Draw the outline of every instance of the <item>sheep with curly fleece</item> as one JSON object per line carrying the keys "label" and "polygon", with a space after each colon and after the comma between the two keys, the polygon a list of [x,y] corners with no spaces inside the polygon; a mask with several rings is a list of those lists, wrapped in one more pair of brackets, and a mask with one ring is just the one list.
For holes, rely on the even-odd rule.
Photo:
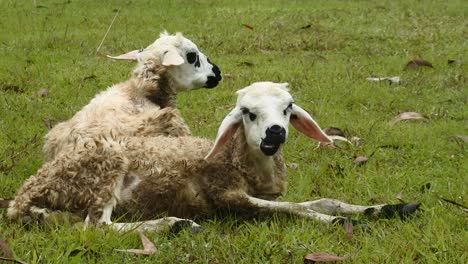
{"label": "sheep with curly fleece", "polygon": [[[394,213],[403,214],[413,213],[420,205],[414,204],[361,206],[348,204],[332,199],[326,199],[300,203],[273,201],[286,191],[287,183],[285,164],[281,152],[281,146],[287,140],[289,123],[305,135],[322,142],[331,142],[310,115],[296,104],[287,90],[287,84],[260,82],[238,91],[238,99],[235,107],[222,122],[214,143],[207,139],[186,136],[182,137],[156,137],[152,138],[128,137],[119,140],[97,139],[95,144],[76,153],[70,153],[47,164],[23,185],[8,210],[8,217],[22,221],[29,221],[31,217],[48,216],[50,210],[67,210],[86,218],[86,222],[111,224],[111,216],[115,207],[118,214],[125,214],[148,221],[132,223],[113,223],[112,227],[118,230],[141,228],[147,230],[159,230],[178,223],[189,223],[194,227],[199,226],[192,221],[181,218],[210,217],[220,212],[232,211],[250,214],[280,212],[318,220],[329,223],[343,222],[346,218],[336,215],[357,214],[370,214],[374,216],[386,216]],[[169,216],[162,219],[154,219],[159,216]]]}
{"label": "sheep with curly fleece", "polygon": [[65,150],[70,151],[91,141],[96,137],[105,136],[155,136],[159,135],[172,136],[190,135],[190,130],[175,107],[175,97],[178,92],[204,87],[211,88],[216,87],[221,79],[219,68],[200,52],[195,44],[180,33],[169,35],[165,31],[154,43],[142,50],[133,51],[113,58],[137,60],[138,62],[133,75],[129,80],[112,86],[94,97],[91,102],[78,112],[71,119],[58,124],[47,133],[43,149],[45,156],[45,161],[51,161],[59,153]]}

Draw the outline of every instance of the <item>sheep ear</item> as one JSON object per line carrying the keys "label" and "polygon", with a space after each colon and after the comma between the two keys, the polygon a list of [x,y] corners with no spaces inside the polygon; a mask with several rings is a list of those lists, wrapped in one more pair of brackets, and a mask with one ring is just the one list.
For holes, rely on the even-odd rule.
{"label": "sheep ear", "polygon": [[242,113],[240,109],[236,107],[225,117],[221,124],[216,137],[215,142],[212,148],[208,154],[205,158],[205,160],[209,159],[215,156],[223,147],[234,135],[237,130],[240,126],[242,121]]}
{"label": "sheep ear", "polygon": [[137,56],[140,51],[141,53],[141,50],[134,50],[127,53],[116,56],[113,56],[107,55],[105,56],[112,59],[121,60],[137,60]]}
{"label": "sheep ear", "polygon": [[176,50],[171,49],[171,50],[166,51],[163,56],[162,63],[162,65],[167,66],[178,66],[184,63],[184,59],[180,56]]}
{"label": "sheep ear", "polygon": [[297,105],[293,105],[292,111],[290,119],[290,123],[299,131],[305,135],[318,141],[329,143],[333,141],[326,135],[315,121],[307,112]]}

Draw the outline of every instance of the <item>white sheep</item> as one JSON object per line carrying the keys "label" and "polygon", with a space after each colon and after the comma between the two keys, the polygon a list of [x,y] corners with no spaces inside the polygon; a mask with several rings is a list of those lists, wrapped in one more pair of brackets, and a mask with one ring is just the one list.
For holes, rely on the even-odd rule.
{"label": "white sheep", "polygon": [[[287,84],[260,82],[238,91],[238,99],[235,107],[222,122],[214,144],[210,140],[194,137],[156,137],[152,138],[128,137],[117,140],[101,139],[89,148],[85,148],[75,153],[70,153],[47,164],[25,183],[8,209],[8,216],[14,219],[27,220],[38,215],[47,216],[49,210],[68,210],[86,218],[87,222],[111,224],[111,214],[117,205],[116,212],[151,221],[132,223],[113,223],[112,227],[118,230],[126,230],[137,228],[156,230],[182,222],[188,222],[197,227],[192,221],[181,219],[177,217],[209,217],[222,211],[235,211],[249,214],[281,212],[319,220],[327,223],[344,222],[345,217],[335,215],[363,213],[375,216],[412,213],[418,208],[418,204],[360,206],[347,204],[333,199],[324,199],[301,203],[273,201],[286,190],[287,182],[285,165],[281,152],[281,146],[287,140],[289,123],[305,135],[322,142],[331,141],[308,113],[295,104],[287,89]],[[157,215],[163,215],[171,217],[154,220]]]}
{"label": "white sheep", "polygon": [[79,145],[83,145],[90,142],[93,138],[103,136],[155,136],[160,135],[175,136],[190,135],[190,130],[175,107],[175,95],[180,91],[194,89],[203,87],[210,88],[216,87],[221,79],[219,68],[200,52],[195,44],[180,33],[169,35],[164,31],[154,43],[142,50],[134,51],[112,58],[137,60],[138,64],[135,69],[132,77],[127,81],[114,85],[94,97],[90,103],[74,115],[71,119],[58,124],[47,133],[43,149],[45,156],[45,161],[51,161],[59,153],[63,151],[69,151]]}

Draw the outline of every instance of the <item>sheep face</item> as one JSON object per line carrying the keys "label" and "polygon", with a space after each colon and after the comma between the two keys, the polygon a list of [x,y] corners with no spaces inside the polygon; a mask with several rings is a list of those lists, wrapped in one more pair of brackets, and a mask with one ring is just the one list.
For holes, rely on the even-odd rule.
{"label": "sheep face", "polygon": [[201,88],[215,88],[222,79],[219,67],[211,62],[197,47],[193,42],[186,38],[180,33],[173,35],[168,35],[165,31],[155,42],[136,55],[140,64],[143,65],[150,59],[155,57],[159,59],[163,65],[167,67],[167,72],[176,86],[176,90],[187,90]]}
{"label": "sheep face", "polygon": [[221,150],[223,145],[232,137],[241,125],[244,127],[244,135],[249,148],[253,151],[261,152],[263,155],[270,156],[276,154],[280,147],[286,141],[288,134],[288,124],[291,123],[297,130],[310,137],[322,142],[331,142],[327,135],[322,131],[318,125],[307,112],[295,104],[292,97],[287,91],[288,83],[259,82],[251,85],[237,92],[238,98],[236,106],[223,121],[218,131],[218,134],[212,149],[205,159],[212,157]]}

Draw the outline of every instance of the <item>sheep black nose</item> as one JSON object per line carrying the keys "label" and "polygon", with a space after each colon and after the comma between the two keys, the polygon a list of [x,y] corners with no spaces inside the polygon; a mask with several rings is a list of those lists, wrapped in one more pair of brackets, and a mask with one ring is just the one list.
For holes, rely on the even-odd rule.
{"label": "sheep black nose", "polygon": [[285,142],[286,132],[286,130],[282,127],[278,125],[274,125],[266,129],[266,136],[265,140],[274,144],[281,144]]}
{"label": "sheep black nose", "polygon": [[207,88],[212,88],[216,87],[221,80],[222,79],[221,74],[221,72],[218,66],[214,64],[207,58],[208,64],[209,62],[212,66],[212,71],[214,74],[214,76],[208,76],[207,81],[204,87]]}
{"label": "sheep black nose", "polygon": [[279,134],[284,131],[284,128],[283,128],[278,125],[274,125],[270,127],[271,128],[268,128],[267,132],[268,130],[272,133],[275,134]]}

